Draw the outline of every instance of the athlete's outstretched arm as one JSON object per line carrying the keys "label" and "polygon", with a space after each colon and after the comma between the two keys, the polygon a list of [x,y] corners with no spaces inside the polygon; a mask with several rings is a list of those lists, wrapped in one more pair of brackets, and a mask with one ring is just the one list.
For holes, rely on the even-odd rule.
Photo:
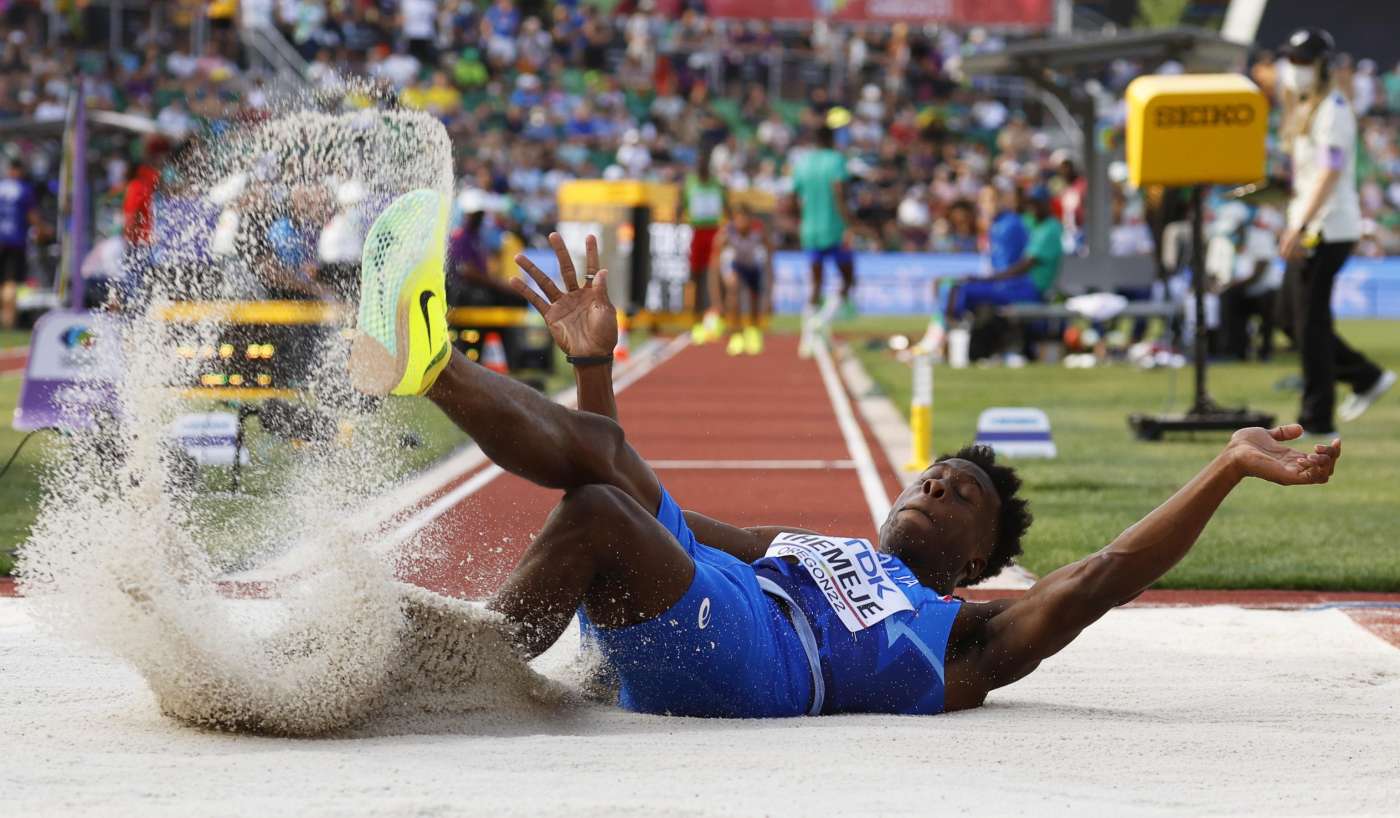
{"label": "athlete's outstretched arm", "polygon": [[956,684],[949,684],[949,709],[979,705],[987,691],[1019,680],[1072,641],[1085,628],[1113,608],[1134,599],[1186,555],[1225,497],[1246,477],[1257,477],[1282,485],[1327,483],[1341,453],[1340,439],[1328,446],[1316,445],[1312,453],[1299,452],[1282,444],[1301,436],[1301,426],[1293,425],[1269,430],[1254,428],[1237,431],[1223,452],[1176,494],[1097,553],[1052,572],[1034,585],[1022,598],[994,607],[967,649],[959,651]]}

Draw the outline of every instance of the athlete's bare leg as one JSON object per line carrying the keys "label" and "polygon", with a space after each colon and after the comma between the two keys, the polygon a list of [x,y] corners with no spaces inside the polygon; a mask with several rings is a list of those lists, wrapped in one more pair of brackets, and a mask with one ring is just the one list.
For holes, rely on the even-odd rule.
{"label": "athlete's bare leg", "polygon": [[688,589],[694,570],[692,559],[653,515],[661,500],[661,487],[653,471],[627,443],[619,426],[608,417],[561,407],[523,384],[489,371],[454,351],[450,363],[426,394],[500,467],[542,486],[564,490],[566,494],[490,606],[519,627],[519,647],[528,656],[535,656],[555,641],[581,603],[599,627],[617,627],[651,619],[673,605]]}
{"label": "athlete's bare leg", "polygon": [[747,299],[749,320],[747,326],[760,327],[763,304],[763,300],[759,292],[750,289],[736,273],[726,279],[726,312],[732,325],[736,329],[743,326],[744,303]]}
{"label": "athlete's bare leg", "polygon": [[838,262],[838,270],[841,276],[842,281],[841,290],[841,298],[846,302],[850,301],[855,281],[855,275],[854,262],[853,258],[848,258],[843,261]]}
{"label": "athlete's bare leg", "polygon": [[665,527],[632,498],[612,486],[586,485],[568,491],[488,607],[497,611],[517,626],[517,644],[525,658],[534,658],[557,640],[581,604],[594,624],[604,628],[632,625],[654,618],[672,607],[690,589],[695,563]]}

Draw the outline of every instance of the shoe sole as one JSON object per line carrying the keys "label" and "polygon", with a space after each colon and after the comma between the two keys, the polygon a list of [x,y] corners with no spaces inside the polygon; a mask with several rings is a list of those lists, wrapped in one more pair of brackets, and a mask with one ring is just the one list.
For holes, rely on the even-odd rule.
{"label": "shoe sole", "polygon": [[[361,261],[361,300],[358,311],[357,325],[360,329],[352,340],[350,354],[350,373],[352,385],[361,392],[376,397],[386,397],[404,380],[409,364],[411,299],[404,295],[404,286],[424,262],[424,254],[431,250],[432,219],[437,218],[440,194],[433,190],[419,189],[401,196],[382,212],[367,232]],[[375,334],[386,332],[384,316],[391,304],[393,310],[392,331],[393,351]],[[400,224],[412,224],[417,230],[404,230]]]}
{"label": "shoe sole", "polygon": [[1339,419],[1344,422],[1350,422],[1358,419],[1378,400],[1388,393],[1399,379],[1394,372],[1388,371],[1382,375],[1382,379],[1373,389],[1359,406],[1346,414],[1339,413]]}

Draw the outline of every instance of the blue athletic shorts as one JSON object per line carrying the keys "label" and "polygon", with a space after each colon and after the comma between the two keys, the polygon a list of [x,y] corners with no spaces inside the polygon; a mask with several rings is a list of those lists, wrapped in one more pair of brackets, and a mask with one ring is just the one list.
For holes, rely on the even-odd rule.
{"label": "blue athletic shorts", "polygon": [[732,264],[732,269],[740,282],[755,295],[761,294],[763,282],[763,270],[758,264],[745,264],[736,262]]}
{"label": "blue athletic shorts", "polygon": [[820,249],[810,249],[809,254],[811,264],[823,263],[830,258],[838,267],[853,264],[853,253],[847,248],[839,244],[834,246]]}
{"label": "blue athletic shorts", "polygon": [[634,712],[702,717],[760,718],[804,715],[808,710],[812,693],[811,666],[795,628],[776,602],[759,588],[754,568],[730,555],[697,542],[675,501],[664,490],[656,516],[694,560],[695,572],[690,588],[676,604],[655,619],[621,628],[594,627],[580,608],[585,641],[596,644],[621,681],[619,704]]}
{"label": "blue athletic shorts", "polygon": [[973,280],[966,282],[959,287],[957,300],[954,311],[954,315],[962,315],[973,310],[982,305],[1003,306],[1018,303],[1036,303],[1042,300],[1041,294],[1028,275],[1014,278],[997,280]]}

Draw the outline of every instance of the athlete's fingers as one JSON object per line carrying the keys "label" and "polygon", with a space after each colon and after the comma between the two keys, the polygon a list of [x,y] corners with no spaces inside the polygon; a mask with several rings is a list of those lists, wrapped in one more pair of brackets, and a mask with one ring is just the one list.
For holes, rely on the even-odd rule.
{"label": "athlete's fingers", "polygon": [[608,299],[607,282],[608,271],[600,268],[594,276],[590,286],[595,289],[601,290],[601,294],[606,301]]}
{"label": "athlete's fingers", "polygon": [[571,258],[561,235],[556,231],[549,235],[548,240],[556,255],[558,261],[561,277],[565,285],[566,290],[571,292],[579,288],[576,272]]}
{"label": "athlete's fingers", "polygon": [[515,259],[518,266],[533,279],[550,303],[559,299],[563,294],[550,278],[523,254],[516,254]]}
{"label": "athlete's fingers", "polygon": [[591,280],[595,280],[599,270],[599,259],[598,254],[597,239],[595,235],[589,234],[586,238],[586,261],[585,284]]}
{"label": "athlete's fingers", "polygon": [[1299,424],[1289,424],[1269,430],[1270,435],[1276,440],[1281,441],[1285,441],[1295,439],[1303,434],[1303,427]]}
{"label": "athlete's fingers", "polygon": [[528,301],[542,316],[546,314],[550,306],[550,304],[525,282],[523,278],[517,277],[510,280],[510,285],[514,290]]}

